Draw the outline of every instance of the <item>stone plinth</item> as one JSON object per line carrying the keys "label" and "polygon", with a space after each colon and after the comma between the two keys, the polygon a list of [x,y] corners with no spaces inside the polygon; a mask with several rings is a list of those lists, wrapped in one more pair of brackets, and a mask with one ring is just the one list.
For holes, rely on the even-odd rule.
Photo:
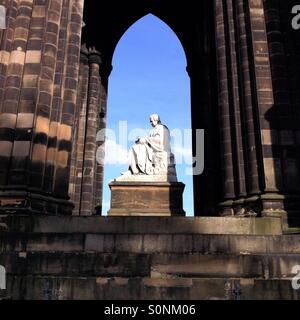
{"label": "stone plinth", "polygon": [[182,197],[185,185],[179,182],[128,182],[114,181],[109,184],[111,191],[111,207],[108,213],[111,216],[184,216],[183,203]]}

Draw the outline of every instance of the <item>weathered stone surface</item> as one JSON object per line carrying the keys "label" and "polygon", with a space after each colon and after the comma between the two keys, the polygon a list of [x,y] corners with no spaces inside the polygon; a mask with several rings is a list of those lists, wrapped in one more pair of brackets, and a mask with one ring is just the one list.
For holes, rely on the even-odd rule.
{"label": "weathered stone surface", "polygon": [[[170,0],[119,2],[117,11],[115,1],[103,1],[98,11],[99,1],[72,0],[68,1],[51,0],[35,1],[6,1],[6,30],[0,30],[0,209],[2,215],[0,223],[0,261],[8,267],[8,288],[4,294],[16,299],[286,299],[300,299],[299,292],[291,288],[292,267],[299,264],[299,229],[300,221],[299,158],[300,36],[290,27],[291,13],[290,2],[266,0],[234,1],[211,0],[181,4]],[[160,17],[177,33],[187,54],[187,68],[191,81],[191,99],[192,129],[205,129],[205,167],[203,175],[194,175],[195,212],[198,216],[216,215],[245,216],[249,218],[161,218],[153,217],[101,218],[43,217],[39,215],[71,215],[74,201],[74,215],[101,214],[103,178],[103,160],[97,165],[95,157],[96,149],[103,146],[103,141],[96,141],[96,130],[106,128],[106,106],[111,59],[116,44],[132,22],[150,12]],[[83,10],[89,18],[82,30]],[[22,215],[37,215],[36,219]]]}
{"label": "weathered stone surface", "polygon": [[132,234],[118,234],[109,236],[101,234],[93,235],[91,241],[90,236],[83,234],[45,234],[41,235],[25,234],[9,234],[0,236],[1,251],[6,252],[17,251],[15,252],[35,251],[39,252],[56,251],[66,252],[75,251],[83,251],[106,252],[110,253],[115,252],[148,253],[148,254],[161,252],[166,253],[219,253],[238,254],[242,253],[246,254],[255,253],[266,254],[270,253],[295,254],[300,254],[299,236],[295,235],[291,236],[249,236],[227,235],[189,235],[173,234],[168,236],[162,235]]}
{"label": "weathered stone surface", "polygon": [[181,216],[185,215],[183,208],[183,196],[184,184],[176,182],[128,182],[114,181],[109,184],[111,191],[111,206],[108,215],[113,216]]}
{"label": "weathered stone surface", "polygon": [[[8,295],[14,299],[39,300],[95,300],[185,300],[229,300],[238,299],[234,292],[238,285],[242,293],[238,298],[242,300],[276,300],[281,299],[285,300],[300,299],[299,292],[292,289],[290,280],[273,280],[255,279],[250,282],[240,278],[230,279],[211,279],[206,278],[198,279],[165,279],[135,278],[115,278],[75,277],[71,278],[43,276],[35,277],[8,276]],[[45,290],[48,287],[49,291]]]}
{"label": "weathered stone surface", "polygon": [[[189,3],[184,9],[170,0],[159,3],[153,2],[149,5],[121,4],[116,12],[114,2],[105,2],[97,10],[97,3],[80,0],[72,0],[66,3],[48,0],[38,4],[33,1],[7,3],[7,25],[5,30],[1,30],[0,106],[1,110],[0,133],[0,185],[3,190],[10,190],[13,200],[19,201],[18,191],[26,192],[33,187],[35,195],[47,197],[46,204],[33,201],[30,194],[18,206],[13,203],[11,212],[44,213],[70,214],[73,208],[58,200],[68,201],[70,196],[75,205],[74,215],[102,214],[103,161],[96,162],[96,148],[103,149],[103,141],[96,141],[97,130],[106,128],[106,105],[112,53],[121,36],[134,21],[132,17],[140,17],[150,10],[165,19],[173,30],[181,30],[179,37],[184,45],[187,56],[188,71],[191,78],[191,93],[192,129],[205,128],[205,170],[203,176],[196,174],[194,180],[196,214],[249,215],[254,214],[290,216],[292,211],[293,219],[286,219],[286,224],[296,226],[300,220],[293,217],[299,215],[299,156],[298,129],[299,117],[296,111],[299,104],[299,40],[290,26],[290,4],[264,0],[250,1],[238,0],[236,4],[216,0],[203,2],[201,11],[196,10],[196,4]],[[7,193],[1,193],[0,211],[7,211]],[[83,13],[90,18],[83,29]],[[296,195],[297,201],[279,197]],[[265,194],[278,196],[272,199],[264,198]],[[293,41],[296,45],[290,46],[289,41]],[[180,23],[185,19],[184,29]]]}
{"label": "weathered stone surface", "polygon": [[[6,294],[14,299],[191,299],[234,299],[234,294],[227,288],[239,285],[242,289],[244,299],[255,299],[264,295],[267,299],[277,298],[290,299],[299,297],[290,290],[293,266],[300,264],[300,235],[281,235],[281,229],[275,229],[278,233],[261,235],[268,229],[260,228],[256,229],[247,224],[249,234],[240,234],[233,229],[235,221],[240,228],[241,221],[268,221],[272,226],[272,219],[266,218],[259,219],[235,218],[155,218],[127,217],[123,218],[107,217],[27,217],[9,216],[0,220],[7,226],[0,236],[0,264],[6,266],[8,278],[8,288]],[[209,223],[216,223],[223,220],[223,234],[212,234],[203,232]],[[275,225],[281,226],[276,224],[281,219],[274,219]],[[233,225],[227,224],[230,220]]]}
{"label": "weathered stone surface", "polygon": [[7,274],[22,275],[30,274],[33,275],[70,276],[68,277],[76,276],[81,277],[85,276],[110,277],[124,277],[149,276],[151,264],[151,255],[120,253],[116,254],[112,253],[77,252],[21,252],[19,253],[8,253],[0,255],[0,264],[5,266]]}
{"label": "weathered stone surface", "polygon": [[238,235],[281,235],[283,230],[281,220],[276,218],[247,218],[225,217],[94,217],[77,217],[37,216],[33,217],[11,216],[5,216],[2,220],[7,227],[7,231],[14,232],[43,233],[64,233],[62,234],[77,233],[126,234],[130,233],[141,234],[171,234],[175,232],[177,234],[191,234]]}

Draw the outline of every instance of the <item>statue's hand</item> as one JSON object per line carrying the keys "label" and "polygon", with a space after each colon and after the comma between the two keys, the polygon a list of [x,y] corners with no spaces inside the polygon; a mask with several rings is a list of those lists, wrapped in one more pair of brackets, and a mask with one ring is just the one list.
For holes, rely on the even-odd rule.
{"label": "statue's hand", "polygon": [[139,141],[139,143],[144,144],[146,143],[146,139],[144,138],[140,138]]}

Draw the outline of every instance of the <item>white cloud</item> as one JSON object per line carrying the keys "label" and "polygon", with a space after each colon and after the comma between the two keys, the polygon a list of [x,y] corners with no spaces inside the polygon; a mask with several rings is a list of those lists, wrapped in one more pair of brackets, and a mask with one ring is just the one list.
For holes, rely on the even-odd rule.
{"label": "white cloud", "polygon": [[97,152],[97,160],[98,162],[102,162],[101,160],[104,154],[104,158],[105,160],[104,163],[106,165],[123,165],[128,164],[128,152],[123,146],[118,144],[115,141],[107,139],[105,143],[105,154],[103,153],[103,149],[100,147]]}
{"label": "white cloud", "polygon": [[118,144],[114,141],[110,140],[107,140],[105,144],[105,164],[120,164],[118,165],[128,164],[128,150],[125,149],[122,145]]}

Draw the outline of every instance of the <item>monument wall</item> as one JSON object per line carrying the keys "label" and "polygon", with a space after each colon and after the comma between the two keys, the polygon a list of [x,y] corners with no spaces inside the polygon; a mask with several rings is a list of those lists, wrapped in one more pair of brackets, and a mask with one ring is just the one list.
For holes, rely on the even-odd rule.
{"label": "monument wall", "polygon": [[[300,32],[291,28],[291,10],[297,0],[212,0],[176,2],[169,0],[94,1],[90,0],[0,0],[6,8],[6,29],[0,29],[0,264],[5,267],[7,275],[7,290],[0,293],[0,299],[108,299],[299,299],[299,292],[292,287],[293,268],[300,264],[299,229],[290,228],[299,225],[300,203],[299,177],[300,159],[299,145],[300,65]],[[181,42],[187,56],[187,71],[190,77],[192,129],[205,129],[205,169],[203,175],[194,175],[194,193],[195,215],[208,217],[152,217],[147,207],[149,217],[97,217],[101,212],[103,180],[103,163],[96,163],[96,149],[104,143],[95,139],[97,131],[106,127],[106,106],[112,57],[118,41],[133,23],[151,12],[171,27]],[[198,147],[194,136],[193,149]]]}
{"label": "monument wall", "polygon": [[[183,5],[165,1],[161,3],[153,1],[130,1],[119,4],[104,2],[97,8],[97,1],[70,0],[8,0],[3,2],[7,9],[7,29],[1,30],[0,97],[0,155],[1,211],[15,213],[22,212],[85,215],[101,214],[103,165],[96,162],[96,150],[103,142],[96,142],[96,132],[106,126],[106,99],[109,92],[109,77],[113,52],[120,38],[133,23],[148,13],[152,13],[168,24],[179,38],[186,53],[191,84],[192,129],[205,129],[205,170],[202,176],[194,175],[194,199],[196,215],[253,215],[298,217],[299,207],[299,111],[299,36],[291,27],[291,9],[296,1],[230,0],[201,1],[199,11],[192,2]],[[198,148],[194,139],[194,152]]]}

